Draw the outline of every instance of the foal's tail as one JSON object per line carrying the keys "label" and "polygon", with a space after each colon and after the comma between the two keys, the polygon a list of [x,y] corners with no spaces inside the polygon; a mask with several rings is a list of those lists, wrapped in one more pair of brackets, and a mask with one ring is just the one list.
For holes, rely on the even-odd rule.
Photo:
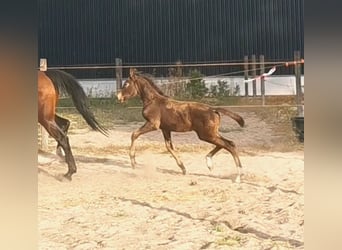
{"label": "foal's tail", "polygon": [[93,114],[89,108],[89,103],[86,95],[83,89],[77,80],[70,74],[66,72],[58,70],[49,70],[45,72],[45,73],[52,81],[57,91],[60,93],[64,91],[70,95],[76,108],[90,127],[95,130],[107,136],[108,136],[108,132],[105,128],[100,125]]}
{"label": "foal's tail", "polygon": [[236,121],[237,121],[240,126],[243,127],[245,123],[243,118],[239,115],[225,108],[215,107],[214,110],[218,112],[228,116],[235,120]]}

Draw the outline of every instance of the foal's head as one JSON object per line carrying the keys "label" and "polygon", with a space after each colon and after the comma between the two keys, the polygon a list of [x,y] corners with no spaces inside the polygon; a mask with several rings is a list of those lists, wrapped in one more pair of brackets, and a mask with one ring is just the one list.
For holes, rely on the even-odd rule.
{"label": "foal's head", "polygon": [[137,77],[134,69],[131,69],[130,72],[130,76],[124,83],[122,89],[118,92],[117,97],[120,102],[124,102],[126,100],[130,98],[138,95],[139,93],[138,87],[136,83]]}
{"label": "foal's head", "polygon": [[124,82],[122,89],[118,92],[117,97],[120,102],[123,102],[128,99],[135,96],[140,95],[140,96],[146,94],[147,92],[150,97],[152,95],[155,96],[157,95],[167,97],[153,82],[153,81],[145,76],[136,74],[136,69],[130,69],[130,75],[128,79]]}

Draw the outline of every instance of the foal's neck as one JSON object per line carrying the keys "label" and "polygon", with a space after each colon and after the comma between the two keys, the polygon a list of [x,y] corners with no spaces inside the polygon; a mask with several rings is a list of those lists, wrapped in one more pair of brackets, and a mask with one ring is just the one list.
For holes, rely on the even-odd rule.
{"label": "foal's neck", "polygon": [[167,98],[158,93],[158,92],[148,81],[144,79],[142,82],[144,83],[142,84],[140,84],[140,96],[143,102],[144,106],[148,105],[149,104],[153,101],[155,100]]}

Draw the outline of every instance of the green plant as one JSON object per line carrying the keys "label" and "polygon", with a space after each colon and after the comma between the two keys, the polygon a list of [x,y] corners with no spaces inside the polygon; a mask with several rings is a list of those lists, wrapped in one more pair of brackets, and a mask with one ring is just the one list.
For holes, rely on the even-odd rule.
{"label": "green plant", "polygon": [[196,70],[191,70],[189,73],[190,77],[190,81],[186,84],[186,86],[185,90],[188,98],[195,99],[200,99],[204,97],[208,92],[208,88],[205,86],[205,82],[203,79],[203,75],[199,70],[195,69]]}
{"label": "green plant", "polygon": [[241,238],[238,236],[226,236],[222,238],[221,238],[216,241],[217,244],[223,246],[221,245],[225,245],[231,247],[241,245]]}
{"label": "green plant", "polygon": [[211,96],[214,97],[226,97],[231,95],[231,91],[227,82],[222,80],[218,80],[217,85],[211,85],[210,90],[211,88]]}
{"label": "green plant", "polygon": [[210,92],[212,97],[220,98],[224,97],[237,96],[240,94],[240,87],[241,86],[237,85],[232,89],[230,86],[227,81],[222,80],[218,80],[217,85],[211,85],[210,88]]}

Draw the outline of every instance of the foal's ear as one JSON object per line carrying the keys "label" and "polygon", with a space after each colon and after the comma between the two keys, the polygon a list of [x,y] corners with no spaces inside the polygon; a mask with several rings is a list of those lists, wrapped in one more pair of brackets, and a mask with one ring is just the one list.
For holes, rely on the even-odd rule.
{"label": "foal's ear", "polygon": [[137,70],[135,68],[131,68],[130,71],[130,78],[134,80],[136,78],[136,74]]}

